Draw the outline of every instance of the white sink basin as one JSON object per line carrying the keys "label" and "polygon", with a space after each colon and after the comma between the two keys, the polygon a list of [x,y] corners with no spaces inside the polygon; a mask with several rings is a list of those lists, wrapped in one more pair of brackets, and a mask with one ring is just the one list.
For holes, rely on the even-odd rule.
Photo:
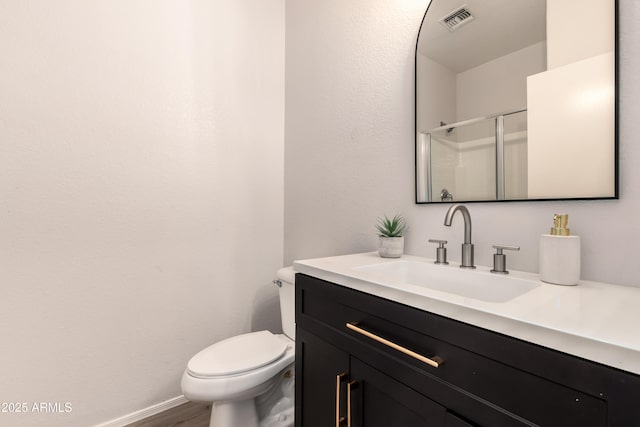
{"label": "white sink basin", "polygon": [[524,294],[540,286],[540,282],[516,277],[509,275],[496,274],[481,270],[462,269],[457,266],[449,265],[439,265],[429,262],[399,260],[384,263],[354,267],[358,275],[367,280],[378,282],[392,282],[396,284],[404,284],[422,287],[488,302],[505,302]]}

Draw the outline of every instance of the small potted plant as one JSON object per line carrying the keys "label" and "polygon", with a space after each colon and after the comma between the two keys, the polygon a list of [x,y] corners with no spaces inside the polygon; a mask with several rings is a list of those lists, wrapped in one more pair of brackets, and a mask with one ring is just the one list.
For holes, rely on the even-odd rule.
{"label": "small potted plant", "polygon": [[402,256],[404,248],[404,234],[407,229],[407,226],[404,218],[399,214],[390,219],[385,214],[384,218],[378,218],[378,222],[375,226],[378,231],[379,239],[379,245],[378,252],[381,257],[388,258],[398,258]]}

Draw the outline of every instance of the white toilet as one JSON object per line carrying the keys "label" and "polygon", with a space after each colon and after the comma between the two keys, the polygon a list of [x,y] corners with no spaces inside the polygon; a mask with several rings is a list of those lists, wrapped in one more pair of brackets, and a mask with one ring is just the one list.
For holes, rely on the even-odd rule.
{"label": "white toilet", "polygon": [[294,384],[295,320],[294,316],[295,306],[294,280],[295,274],[291,267],[279,269],[277,274],[278,280],[274,281],[279,287],[282,326],[284,334],[273,334],[268,331],[253,332],[229,338],[211,345],[198,353],[189,361],[181,381],[182,392],[187,399],[197,402],[213,402],[210,427],[293,427],[294,399]]}

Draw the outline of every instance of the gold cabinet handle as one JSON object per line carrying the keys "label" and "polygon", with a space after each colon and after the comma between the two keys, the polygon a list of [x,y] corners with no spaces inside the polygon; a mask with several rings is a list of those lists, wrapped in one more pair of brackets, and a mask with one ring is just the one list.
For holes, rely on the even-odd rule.
{"label": "gold cabinet handle", "polygon": [[357,388],[357,381],[353,380],[347,383],[347,427],[351,427],[352,414],[351,395],[353,389]]}
{"label": "gold cabinet handle", "polygon": [[336,403],[335,408],[336,412],[336,420],[335,427],[341,427],[345,420],[345,418],[340,416],[340,395],[341,383],[347,379],[347,373],[344,372],[336,375]]}
{"label": "gold cabinet handle", "polygon": [[444,363],[443,359],[437,356],[429,358],[413,351],[408,349],[359,327],[353,322],[346,323],[346,327],[358,333],[374,340],[385,345],[423,362],[433,367],[437,368]]}

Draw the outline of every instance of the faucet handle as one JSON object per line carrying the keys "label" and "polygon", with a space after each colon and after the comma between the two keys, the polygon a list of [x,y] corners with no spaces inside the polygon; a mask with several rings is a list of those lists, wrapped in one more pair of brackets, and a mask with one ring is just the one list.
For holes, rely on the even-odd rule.
{"label": "faucet handle", "polygon": [[448,242],[445,240],[431,239],[427,240],[431,243],[436,243],[439,245],[437,249],[436,259],[435,264],[444,264],[444,265],[448,264],[447,259],[447,252],[445,245]]}
{"label": "faucet handle", "polygon": [[496,245],[492,245],[493,248],[496,249],[496,253],[493,256],[493,263],[494,261],[493,269],[490,271],[493,273],[506,274],[510,273],[506,270],[506,255],[503,254],[503,250],[507,250],[520,251],[520,246]]}

